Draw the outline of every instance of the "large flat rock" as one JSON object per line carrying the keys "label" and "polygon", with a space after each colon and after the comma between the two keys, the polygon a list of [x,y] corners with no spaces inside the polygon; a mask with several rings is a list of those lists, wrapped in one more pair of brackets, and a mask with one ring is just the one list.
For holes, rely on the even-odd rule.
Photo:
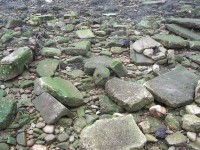
{"label": "large flat rock", "polygon": [[44,119],[47,124],[53,124],[57,122],[62,116],[67,116],[72,118],[73,116],[69,109],[68,109],[62,104],[49,94],[47,93],[42,93],[42,94],[33,100],[33,103],[36,108],[40,113],[41,115]]}
{"label": "large flat rock", "polygon": [[59,77],[52,78],[50,77],[41,77],[35,81],[34,88],[34,92],[36,95],[40,95],[41,93],[46,92],[53,96],[54,97],[62,103],[63,105],[68,106],[74,107],[79,106],[83,104],[84,104],[83,99],[83,97],[80,91],[69,81],[63,79]]}
{"label": "large flat rock", "polygon": [[21,74],[24,70],[25,63],[26,64],[31,62],[33,57],[32,52],[28,47],[20,47],[9,55],[3,58],[0,63],[0,80],[4,80],[4,81],[12,79],[16,77]]}
{"label": "large flat rock", "polygon": [[131,112],[139,110],[154,100],[154,99],[150,92],[144,87],[142,85],[131,82],[121,80],[117,78],[114,78],[107,81],[105,88],[105,89],[110,98],[115,101],[118,105],[124,108],[128,111]]}
{"label": "large flat rock", "polygon": [[5,129],[10,125],[12,120],[14,116],[17,111],[17,106],[16,101],[12,100],[4,99],[0,99],[0,130]]}
{"label": "large flat rock", "polygon": [[152,37],[152,38],[159,42],[164,46],[168,48],[186,48],[189,44],[189,42],[178,36],[170,35],[162,34],[158,34]]}
{"label": "large flat rock", "polygon": [[166,21],[170,23],[173,23],[178,24],[185,27],[195,29],[200,29],[200,19],[194,18],[167,18]]}
{"label": "large flat rock", "polygon": [[196,32],[191,30],[184,27],[178,26],[180,25],[172,24],[166,24],[166,28],[170,31],[184,38],[194,40],[200,40],[200,33],[198,33]]}
{"label": "large flat rock", "polygon": [[137,125],[132,115],[128,115],[126,116],[117,118],[109,119],[105,119],[96,121],[93,125],[89,126],[82,130],[80,137],[81,137],[81,148],[84,150],[141,150],[146,142],[146,138]]}
{"label": "large flat rock", "polygon": [[196,87],[199,77],[198,77],[193,73],[189,71],[185,68],[182,66],[178,66],[173,70],[171,71],[153,79],[145,83],[145,85],[149,91],[153,94],[156,101],[163,103],[171,107],[180,107],[190,103],[193,102],[194,98],[195,87]]}

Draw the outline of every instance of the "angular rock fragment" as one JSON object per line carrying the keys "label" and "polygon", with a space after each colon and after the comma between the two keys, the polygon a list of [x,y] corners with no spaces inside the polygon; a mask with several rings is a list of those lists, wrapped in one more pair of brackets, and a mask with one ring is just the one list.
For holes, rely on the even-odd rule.
{"label": "angular rock fragment", "polygon": [[197,107],[199,106],[192,104],[194,105],[187,105],[185,108],[186,113],[188,114],[192,114],[197,116],[200,117],[200,107]]}
{"label": "angular rock fragment", "polygon": [[76,33],[78,37],[82,39],[83,38],[94,38],[95,37],[93,33],[90,29],[84,29],[80,30],[77,30]]}
{"label": "angular rock fragment", "polygon": [[33,57],[32,52],[28,47],[22,47],[12,53],[1,60],[0,65],[0,80],[2,80],[6,81],[12,79],[21,74],[24,70],[25,64],[29,63],[31,62]]}
{"label": "angular rock fragment", "polygon": [[58,100],[64,105],[72,107],[80,106],[80,105],[84,104],[83,99],[83,97],[79,90],[69,81],[63,79],[59,77],[52,78],[50,77],[43,77],[36,80],[34,86],[34,93],[37,95],[42,94],[40,93],[46,92],[53,96],[54,97]]}
{"label": "angular rock fragment", "polygon": [[44,57],[49,57],[60,56],[61,54],[61,50],[56,48],[46,47],[44,47],[41,51],[41,55],[46,56]]}
{"label": "angular rock fragment", "polygon": [[110,98],[114,101],[120,106],[127,110],[127,111],[131,112],[139,110],[154,100],[153,96],[151,94],[146,88],[141,85],[131,82],[121,80],[117,78],[113,78],[107,82],[105,87],[106,91]]}
{"label": "angular rock fragment", "polygon": [[189,41],[189,43],[190,49],[200,51],[200,41]]}
{"label": "angular rock fragment", "polygon": [[99,56],[95,57],[92,57],[88,59],[86,59],[84,65],[84,69],[86,73],[91,74],[94,72],[95,68],[103,66],[109,68],[110,68],[111,62],[112,64],[112,59],[108,57],[104,56]]}
{"label": "angular rock fragment", "polygon": [[0,130],[5,129],[10,125],[13,118],[17,110],[17,106],[16,101],[12,100],[2,99],[0,99]]}
{"label": "angular rock fragment", "polygon": [[166,28],[170,31],[184,38],[194,40],[200,40],[200,34],[196,32],[186,28],[179,26],[175,24],[166,24]]}
{"label": "angular rock fragment", "polygon": [[171,49],[175,48],[179,48],[177,49],[182,48],[186,48],[188,45],[189,44],[188,41],[187,41],[182,38],[178,36],[170,35],[158,34],[152,37],[152,38],[159,42],[164,46],[167,48],[173,48]]}
{"label": "angular rock fragment", "polygon": [[91,44],[90,41],[83,41],[79,42],[72,44],[69,46],[61,50],[64,52],[69,55],[81,55],[86,56],[88,52],[90,49]]}
{"label": "angular rock fragment", "polygon": [[194,97],[194,90],[199,78],[198,76],[197,76],[193,73],[189,71],[185,68],[181,66],[179,66],[175,69],[169,72],[159,76],[145,83],[145,85],[149,91],[153,94],[156,101],[163,103],[171,107],[180,107],[188,104],[192,102]]}
{"label": "angular rock fragment", "polygon": [[139,53],[142,53],[143,51],[143,50],[151,48],[153,48],[161,46],[162,45],[150,37],[149,36],[145,36],[147,37],[144,37],[134,42],[130,47],[130,49],[132,49]]}
{"label": "angular rock fragment", "polygon": [[194,115],[191,115],[187,114],[183,116],[182,120],[183,124],[182,122],[182,128],[186,130],[187,131],[196,132],[200,132],[200,118]]}
{"label": "angular rock fragment", "polygon": [[36,70],[37,74],[41,77],[49,77],[53,76],[57,68],[60,63],[60,60],[52,59],[46,59],[41,61],[40,61],[38,65],[37,66]]}
{"label": "angular rock fragment", "polygon": [[111,69],[116,73],[118,77],[123,77],[127,75],[128,71],[127,70],[121,61],[116,59],[117,60],[113,60],[110,66]]}
{"label": "angular rock fragment", "polygon": [[200,54],[195,54],[197,55],[192,55],[192,57],[190,59],[194,62],[200,65]]}
{"label": "angular rock fragment", "polygon": [[169,145],[180,146],[184,145],[185,143],[186,145],[187,139],[186,135],[185,137],[181,132],[177,132],[173,134],[167,136],[165,140],[166,140]]}
{"label": "angular rock fragment", "polygon": [[200,104],[200,81],[198,81],[198,83],[195,89],[195,101],[196,103]]}
{"label": "angular rock fragment", "polygon": [[168,18],[165,20],[169,23],[173,23],[178,24],[185,27],[195,29],[200,29],[200,19],[194,18]]}
{"label": "angular rock fragment", "polygon": [[147,141],[146,138],[137,125],[132,115],[128,115],[126,116],[117,118],[109,119],[104,119],[96,121],[94,124],[83,129],[80,136],[81,138],[80,143],[81,141],[81,148],[94,150],[96,149],[101,150],[112,150],[110,149],[117,150],[123,150],[138,149],[142,149]]}
{"label": "angular rock fragment", "polygon": [[112,114],[118,112],[123,112],[123,109],[115,103],[108,97],[105,95],[101,95],[99,96],[100,108],[100,112],[103,114]]}
{"label": "angular rock fragment", "polygon": [[97,67],[94,72],[93,77],[95,84],[99,86],[104,86],[107,81],[108,80],[110,76],[110,72],[109,69],[103,66],[99,66],[101,67]]}
{"label": "angular rock fragment", "polygon": [[32,101],[35,107],[40,113],[41,115],[44,119],[47,124],[55,124],[60,118],[64,116],[68,116],[68,117],[72,118],[74,117],[73,113],[57,100],[49,94],[47,93],[43,93]]}

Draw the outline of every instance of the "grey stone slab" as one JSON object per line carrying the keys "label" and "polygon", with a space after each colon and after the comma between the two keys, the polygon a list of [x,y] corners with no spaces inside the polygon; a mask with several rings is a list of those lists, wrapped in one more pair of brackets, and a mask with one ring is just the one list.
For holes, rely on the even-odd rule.
{"label": "grey stone slab", "polygon": [[195,88],[197,84],[199,77],[182,66],[180,65],[173,70],[167,73],[161,75],[145,83],[145,85],[147,88],[153,95],[156,101],[163,103],[171,107],[180,107],[188,104],[194,101],[194,96]]}
{"label": "grey stone slab", "polygon": [[147,141],[146,138],[137,125],[132,115],[128,115],[126,116],[117,118],[109,119],[104,119],[96,121],[93,125],[89,126],[82,130],[80,137],[81,148],[84,150],[139,150],[143,149],[144,145]]}
{"label": "grey stone slab", "polygon": [[71,111],[67,108],[57,100],[49,94],[47,93],[42,93],[42,94],[33,100],[33,103],[36,108],[40,113],[41,115],[44,119],[47,124],[54,124],[63,116],[74,117],[74,116]]}

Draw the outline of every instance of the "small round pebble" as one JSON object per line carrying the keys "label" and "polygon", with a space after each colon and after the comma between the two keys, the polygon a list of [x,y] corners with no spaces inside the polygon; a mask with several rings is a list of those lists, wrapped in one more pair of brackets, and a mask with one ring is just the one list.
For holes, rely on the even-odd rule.
{"label": "small round pebble", "polygon": [[196,133],[192,132],[187,132],[187,137],[192,141],[196,141],[197,136]]}
{"label": "small round pebble", "polygon": [[164,128],[158,128],[156,132],[156,138],[161,139],[165,139],[166,135],[166,129]]}
{"label": "small round pebble", "polygon": [[52,125],[46,125],[43,129],[44,132],[47,133],[52,134],[54,131],[54,126]]}
{"label": "small round pebble", "polygon": [[35,141],[32,139],[31,139],[27,141],[27,146],[30,147],[34,145]]}
{"label": "small round pebble", "polygon": [[34,145],[32,148],[32,150],[47,150],[47,147],[42,145]]}
{"label": "small round pebble", "polygon": [[45,123],[43,122],[39,122],[35,125],[37,126],[35,127],[40,129],[45,127]]}

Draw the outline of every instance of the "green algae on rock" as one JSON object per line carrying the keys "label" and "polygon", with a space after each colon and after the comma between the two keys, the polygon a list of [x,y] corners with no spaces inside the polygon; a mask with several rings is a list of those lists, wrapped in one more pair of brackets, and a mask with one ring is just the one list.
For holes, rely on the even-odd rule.
{"label": "green algae on rock", "polygon": [[38,95],[42,93],[42,92],[46,92],[53,96],[54,97],[58,100],[64,105],[72,107],[80,106],[80,105],[84,104],[83,99],[83,97],[79,90],[69,81],[63,79],[59,77],[52,78],[50,77],[41,77],[35,81],[34,90],[35,94]]}
{"label": "green algae on rock", "polygon": [[12,53],[1,60],[0,65],[0,80],[2,80],[4,81],[12,79],[17,76],[21,74],[24,70],[25,63],[26,64],[31,62],[33,58],[32,51],[27,47],[22,47]]}

